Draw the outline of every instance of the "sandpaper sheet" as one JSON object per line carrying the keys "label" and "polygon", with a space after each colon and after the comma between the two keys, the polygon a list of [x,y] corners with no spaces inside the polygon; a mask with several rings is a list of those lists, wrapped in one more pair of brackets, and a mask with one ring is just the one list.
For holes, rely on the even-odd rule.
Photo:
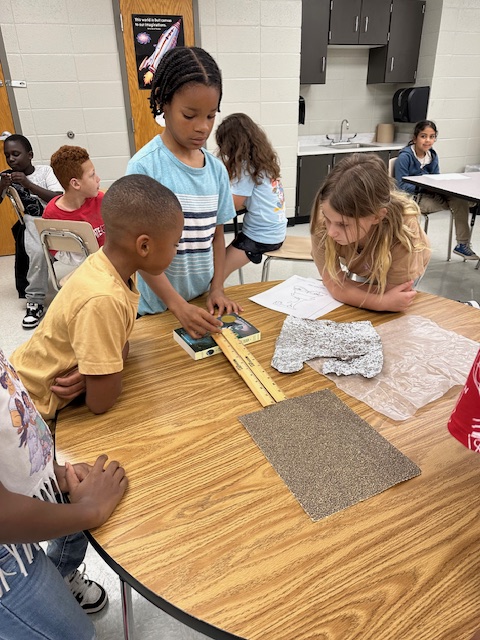
{"label": "sandpaper sheet", "polygon": [[283,401],[239,418],[261,450],[311,519],[315,521],[369,498],[397,484],[421,474],[421,469],[379,434],[330,391],[326,390]]}

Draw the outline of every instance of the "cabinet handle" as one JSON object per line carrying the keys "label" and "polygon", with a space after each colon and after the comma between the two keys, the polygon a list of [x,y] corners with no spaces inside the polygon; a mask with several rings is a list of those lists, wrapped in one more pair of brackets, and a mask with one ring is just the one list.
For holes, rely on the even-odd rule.
{"label": "cabinet handle", "polygon": [[365,25],[364,32],[367,33],[368,29],[369,18],[367,15],[365,18]]}
{"label": "cabinet handle", "polygon": [[394,58],[392,55],[390,67],[390,72],[392,72],[394,68]]}
{"label": "cabinet handle", "polygon": [[322,73],[326,72],[325,71],[326,63],[326,58],[324,55],[322,58]]}
{"label": "cabinet handle", "polygon": [[355,30],[354,28],[355,33],[358,32],[359,22],[359,18],[358,14],[355,18]]}
{"label": "cabinet handle", "polygon": [[327,175],[331,170],[331,165],[329,164],[327,164]]}

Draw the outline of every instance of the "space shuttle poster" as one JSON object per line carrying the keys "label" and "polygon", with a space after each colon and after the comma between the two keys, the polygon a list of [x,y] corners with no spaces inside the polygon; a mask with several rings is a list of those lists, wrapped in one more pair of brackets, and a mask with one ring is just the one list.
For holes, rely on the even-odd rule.
{"label": "space shuttle poster", "polygon": [[135,52],[139,89],[151,90],[153,78],[158,64],[165,53],[176,46],[184,46],[183,16],[177,16],[141,15],[135,14],[132,18]]}

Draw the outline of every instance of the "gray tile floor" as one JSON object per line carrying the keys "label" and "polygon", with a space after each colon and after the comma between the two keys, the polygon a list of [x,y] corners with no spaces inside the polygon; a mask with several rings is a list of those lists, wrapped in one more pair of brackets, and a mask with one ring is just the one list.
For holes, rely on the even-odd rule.
{"label": "gray tile floor", "polygon": [[[420,290],[456,300],[480,300],[480,271],[474,270],[476,262],[465,262],[455,255],[450,262],[446,262],[446,254],[448,231],[448,216],[441,212],[431,216],[429,235],[433,249],[431,261],[419,286]],[[8,355],[31,335],[20,327],[26,302],[17,298],[14,286],[12,257],[0,257],[0,283],[1,299],[0,312],[1,348]],[[89,548],[86,560],[88,575],[105,586],[109,594],[110,600],[108,607],[102,612],[94,616],[99,640],[118,640],[123,637],[119,585],[117,576],[109,569],[93,549]],[[204,636],[184,626],[134,593],[133,602],[136,640],[201,640]],[[272,280],[286,279],[294,274],[310,277],[318,277],[314,263],[298,263],[283,261],[276,261],[271,264],[270,276]],[[261,279],[261,265],[249,264],[243,270],[245,282],[255,282]],[[299,225],[288,229],[290,235],[308,235],[308,225]],[[473,248],[480,252],[480,222],[478,222],[472,237]],[[239,284],[238,273],[233,273],[227,281],[227,286]]]}

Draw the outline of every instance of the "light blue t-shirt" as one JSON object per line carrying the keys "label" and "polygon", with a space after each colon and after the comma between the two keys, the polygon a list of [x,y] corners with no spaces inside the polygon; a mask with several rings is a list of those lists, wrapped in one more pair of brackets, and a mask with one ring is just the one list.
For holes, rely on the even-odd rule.
{"label": "light blue t-shirt", "polygon": [[[224,224],[235,217],[235,213],[227,171],[220,161],[204,149],[205,163],[203,168],[193,168],[180,161],[164,144],[159,134],[137,152],[128,163],[126,173],[148,175],[173,191],[180,202],[184,215],[184,226],[177,254],[165,273],[173,287],[184,299],[188,301],[206,292],[214,275],[213,252],[212,243],[216,226]],[[137,285],[141,295],[138,312],[142,315],[162,312],[167,308],[162,300],[158,298],[139,275]]]}
{"label": "light blue t-shirt", "polygon": [[285,238],[287,221],[285,211],[284,191],[280,179],[273,180],[265,176],[258,186],[249,174],[244,172],[241,178],[232,181],[231,188],[233,195],[247,196],[245,205],[248,211],[245,215],[242,228],[242,232],[249,238],[257,242],[268,244],[275,244],[283,242]]}

